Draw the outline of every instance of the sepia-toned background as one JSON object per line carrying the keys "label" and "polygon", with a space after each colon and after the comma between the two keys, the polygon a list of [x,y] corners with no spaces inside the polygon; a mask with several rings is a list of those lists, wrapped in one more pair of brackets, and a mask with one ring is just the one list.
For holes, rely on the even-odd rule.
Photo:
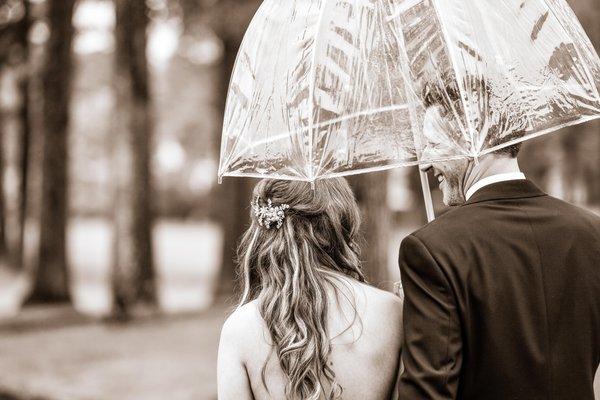
{"label": "sepia-toned background", "polygon": [[[248,220],[252,179],[226,178],[220,186],[216,179],[222,116],[230,73],[245,29],[261,1],[249,0],[0,0],[0,399],[76,400],[93,399],[216,399],[216,355],[220,326],[234,303],[234,248]],[[411,168],[350,178],[364,215],[364,263],[370,283],[389,290],[399,278],[395,261],[402,237],[426,222],[417,171]],[[522,168],[536,183],[550,193],[600,213],[600,122],[575,127],[525,144],[521,157]],[[600,50],[600,0],[569,0],[595,45]],[[443,212],[438,189],[433,190],[438,212]],[[600,384],[597,379],[596,396],[600,400]]]}

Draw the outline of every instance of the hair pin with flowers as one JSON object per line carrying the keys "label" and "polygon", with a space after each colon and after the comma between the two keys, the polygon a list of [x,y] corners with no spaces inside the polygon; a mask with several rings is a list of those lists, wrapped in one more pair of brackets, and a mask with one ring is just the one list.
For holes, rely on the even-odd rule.
{"label": "hair pin with flowers", "polygon": [[288,204],[274,205],[271,199],[267,199],[267,205],[260,205],[259,197],[257,196],[252,203],[252,208],[255,216],[260,226],[269,229],[274,226],[278,229],[281,227],[285,218],[285,213],[284,211],[290,208]]}

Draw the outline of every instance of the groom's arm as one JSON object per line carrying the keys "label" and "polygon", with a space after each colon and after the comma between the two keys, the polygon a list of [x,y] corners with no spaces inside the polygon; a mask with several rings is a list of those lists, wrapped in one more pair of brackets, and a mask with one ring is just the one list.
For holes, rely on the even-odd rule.
{"label": "groom's arm", "polygon": [[445,399],[456,399],[462,358],[461,353],[462,345],[460,325],[455,300],[445,275],[424,244],[417,237],[410,235],[401,243],[400,262],[401,277],[405,296],[403,321],[404,337],[402,352],[402,359],[405,369],[401,377],[399,387],[400,399],[438,400]]}

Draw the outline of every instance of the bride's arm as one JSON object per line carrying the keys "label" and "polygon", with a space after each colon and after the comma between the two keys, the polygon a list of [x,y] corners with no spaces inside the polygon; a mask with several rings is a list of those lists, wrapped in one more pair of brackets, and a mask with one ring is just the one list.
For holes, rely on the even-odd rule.
{"label": "bride's arm", "polygon": [[254,399],[245,365],[242,359],[240,348],[242,344],[239,335],[243,330],[238,326],[235,316],[231,316],[225,323],[222,330],[219,347],[217,372],[218,390],[218,400],[252,400]]}

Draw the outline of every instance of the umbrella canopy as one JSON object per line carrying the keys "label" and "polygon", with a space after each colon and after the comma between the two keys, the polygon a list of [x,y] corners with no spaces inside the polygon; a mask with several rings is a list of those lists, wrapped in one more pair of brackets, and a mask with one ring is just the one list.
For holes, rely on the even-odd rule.
{"label": "umbrella canopy", "polygon": [[241,46],[231,80],[224,120],[219,176],[249,176],[312,181],[317,179],[464,157],[478,157],[503,147],[571,125],[600,117],[600,59],[573,12],[563,0],[265,0],[250,25]]}

